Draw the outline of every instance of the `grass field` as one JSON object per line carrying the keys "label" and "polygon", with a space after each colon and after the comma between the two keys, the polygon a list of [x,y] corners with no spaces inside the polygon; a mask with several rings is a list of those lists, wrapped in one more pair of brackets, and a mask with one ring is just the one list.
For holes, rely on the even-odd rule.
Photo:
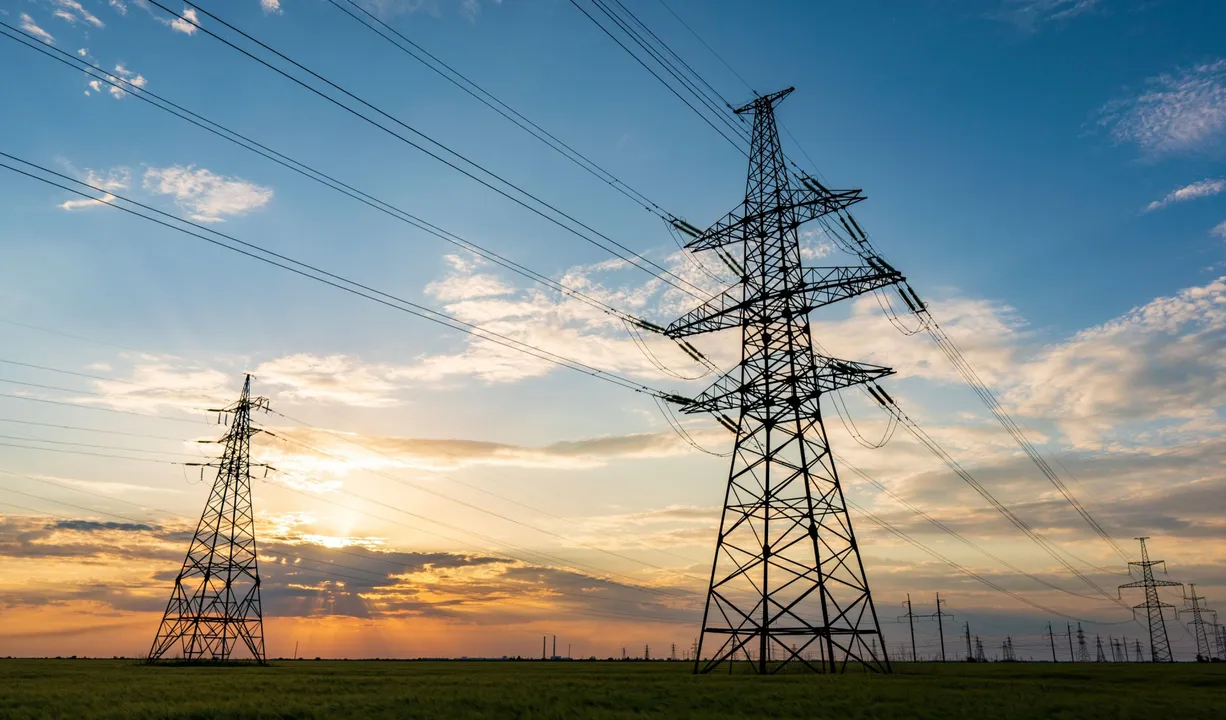
{"label": "grass field", "polygon": [[785,676],[761,678],[747,675],[691,676],[688,664],[660,662],[463,662],[279,661],[267,667],[149,667],[130,660],[0,660],[0,718],[391,718],[414,717],[547,718],[727,717],[848,718],[974,718],[978,720],[1049,718],[1092,720],[1226,718],[1226,665],[935,664],[898,665],[893,676]]}

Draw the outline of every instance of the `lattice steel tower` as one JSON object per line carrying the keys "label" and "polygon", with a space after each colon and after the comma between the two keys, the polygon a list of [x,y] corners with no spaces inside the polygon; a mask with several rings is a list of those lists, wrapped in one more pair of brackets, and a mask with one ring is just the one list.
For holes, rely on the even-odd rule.
{"label": "lattice steel tower", "polygon": [[255,533],[251,494],[250,439],[261,430],[251,426],[251,410],[268,410],[267,398],[250,398],[251,376],[247,374],[239,401],[228,407],[212,411],[231,416],[230,429],[223,439],[224,452],[218,461],[200,466],[217,468],[217,475],[149,654],[148,661],[152,663],[162,658],[178,644],[186,661],[227,661],[240,645],[260,664],[266,662]]}
{"label": "lattice steel tower", "polygon": [[1192,633],[1197,643],[1197,660],[1209,661],[1214,655],[1213,649],[1206,626],[1213,627],[1214,623],[1206,621],[1203,615],[1206,612],[1213,612],[1199,604],[1206,598],[1196,595],[1195,584],[1189,584],[1190,596],[1185,599],[1189,606],[1181,611],[1191,613],[1192,619],[1188,624],[1192,627]]}
{"label": "lattice steel tower", "polygon": [[[1169,662],[1173,660],[1163,614],[1163,607],[1175,607],[1160,601],[1157,587],[1168,586],[1177,586],[1182,587],[1182,583],[1166,580],[1159,580],[1154,577],[1153,566],[1162,565],[1165,571],[1164,561],[1153,561],[1149,559],[1146,543],[1147,537],[1137,538],[1141,545],[1142,560],[1138,562],[1130,562],[1129,565],[1140,567],[1142,574],[1142,580],[1119,586],[1120,590],[1132,588],[1144,588],[1146,595],[1145,603],[1134,605],[1134,609],[1146,608],[1149,626],[1151,654],[1151,662]],[[1138,640],[1138,655],[1140,654]]]}
{"label": "lattice steel tower", "polygon": [[[852,662],[877,671],[890,671],[883,643],[870,643],[882,635],[822,419],[820,397],[841,388],[868,383],[892,373],[886,368],[835,359],[814,352],[807,314],[817,308],[901,281],[901,275],[887,266],[803,268],[797,229],[802,223],[840,211],[863,199],[859,190],[830,191],[808,176],[795,180],[787,171],[773,112],[774,107],[792,88],[756,99],[735,112],[753,116],[753,133],[745,200],[738,208],[703,232],[688,225],[690,250],[714,250],[742,275],[738,283],[670,325],[665,334],[675,339],[735,327],[742,332],[742,362],[696,398],[682,403],[685,413],[709,412],[737,433],[694,671],[707,673],[725,661],[749,655],[756,673],[776,672],[793,663],[814,671],[839,672]],[[723,249],[729,245],[742,251],[740,264]],[[806,659],[810,650],[817,650],[817,660]]]}

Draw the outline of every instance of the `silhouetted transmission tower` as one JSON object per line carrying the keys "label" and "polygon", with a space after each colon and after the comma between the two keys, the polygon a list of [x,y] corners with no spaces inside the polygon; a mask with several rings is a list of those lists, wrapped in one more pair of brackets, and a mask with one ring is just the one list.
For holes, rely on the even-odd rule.
{"label": "silhouetted transmission tower", "polygon": [[1162,608],[1175,606],[1161,603],[1157,587],[1168,586],[1183,586],[1175,581],[1154,579],[1153,567],[1162,564],[1165,569],[1164,561],[1150,561],[1146,544],[1147,536],[1139,538],[1141,546],[1142,560],[1138,562],[1130,562],[1129,566],[1138,566],[1142,572],[1142,580],[1119,586],[1120,590],[1139,587],[1145,589],[1146,598],[1144,603],[1134,606],[1134,609],[1146,608],[1147,612],[1149,627],[1151,654],[1151,662],[1166,662],[1173,661]]}
{"label": "silhouetted transmission tower", "polygon": [[1090,660],[1089,652],[1084,632],[1079,621],[1077,635],[1078,648],[1076,662],[1089,662]]}
{"label": "silhouetted transmission tower", "polygon": [[255,534],[251,494],[250,438],[261,430],[251,427],[251,410],[268,410],[267,398],[250,398],[251,375],[245,377],[241,398],[229,407],[213,411],[232,416],[229,430],[223,439],[225,446],[220,460],[200,466],[218,468],[217,476],[173,590],[148,658],[149,663],[160,659],[176,645],[181,646],[182,656],[186,661],[207,660],[226,661],[240,644],[261,664],[266,662]]}
{"label": "silhouetted transmission tower", "polygon": [[[903,277],[890,267],[803,268],[797,229],[803,223],[843,209],[863,199],[859,190],[830,191],[808,177],[793,186],[780,143],[772,108],[791,92],[791,88],[757,99],[735,112],[753,115],[753,136],[744,204],[703,232],[689,225],[689,250],[714,250],[741,274],[740,282],[671,324],[665,334],[674,339],[736,327],[742,331],[742,363],[693,400],[681,399],[685,413],[713,412],[736,438],[700,639],[709,660],[695,662],[695,672],[708,672],[757,644],[755,672],[776,672],[794,661],[814,671],[839,672],[852,662],[885,673],[890,669],[882,641],[879,655],[871,643],[881,631],[822,420],[821,395],[890,375],[890,369],[830,358],[814,353],[807,314],[812,310],[899,282]],[[738,245],[744,255],[740,265],[720,248]],[[821,660],[806,659],[815,646]],[[739,414],[735,422],[725,412]]]}
{"label": "silhouetted transmission tower", "polygon": [[1192,633],[1197,643],[1197,661],[1209,661],[1213,656],[1213,648],[1206,629],[1206,625],[1213,626],[1204,620],[1203,613],[1206,609],[1199,604],[1206,598],[1196,596],[1195,584],[1189,584],[1190,594],[1186,599],[1189,606],[1181,611],[1191,613],[1193,619],[1188,623],[1192,628]]}

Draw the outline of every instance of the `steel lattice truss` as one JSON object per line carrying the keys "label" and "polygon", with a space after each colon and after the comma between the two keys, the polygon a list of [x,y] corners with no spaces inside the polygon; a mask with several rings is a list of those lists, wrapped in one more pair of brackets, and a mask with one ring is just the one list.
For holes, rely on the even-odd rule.
{"label": "steel lattice truss", "polygon": [[[1155,565],[1164,565],[1164,561],[1150,561],[1146,545],[1147,537],[1138,538],[1141,544],[1142,560],[1138,562],[1130,562],[1129,565],[1139,567],[1142,572],[1142,580],[1121,585],[1120,589],[1145,588],[1145,602],[1134,606],[1134,609],[1146,609],[1150,636],[1151,662],[1169,662],[1173,661],[1163,612],[1163,608],[1175,608],[1170,604],[1161,602],[1157,587],[1170,586],[1182,587],[1182,583],[1166,580],[1155,579],[1153,569]],[[1140,651],[1138,642],[1138,656]]]}
{"label": "steel lattice truss", "polygon": [[[830,191],[819,185],[797,190],[787,170],[773,114],[774,106],[792,89],[760,98],[737,111],[755,118],[745,203],[688,244],[693,251],[739,244],[743,258],[741,282],[673,323],[665,333],[674,339],[738,326],[743,333],[741,365],[682,407],[686,413],[715,412],[737,434],[694,671],[709,672],[724,662],[746,660],[759,673],[777,672],[789,666],[836,673],[851,663],[878,671],[890,671],[877,617],[822,419],[820,399],[823,394],[887,376],[890,369],[821,356],[814,352],[807,315],[811,310],[902,281],[902,276],[889,267],[804,268],[801,264],[798,226],[864,199],[859,191]],[[733,423],[723,412],[735,411],[740,421]]]}
{"label": "steel lattice truss", "polygon": [[217,476],[168,603],[148,658],[149,663],[161,659],[178,644],[185,661],[227,661],[240,645],[258,663],[266,662],[255,533],[251,494],[250,438],[261,430],[251,427],[251,409],[267,409],[267,399],[250,397],[250,376],[246,376],[240,399],[229,407],[216,411],[232,415],[230,430],[224,438],[224,451],[219,461],[203,465],[218,468]]}

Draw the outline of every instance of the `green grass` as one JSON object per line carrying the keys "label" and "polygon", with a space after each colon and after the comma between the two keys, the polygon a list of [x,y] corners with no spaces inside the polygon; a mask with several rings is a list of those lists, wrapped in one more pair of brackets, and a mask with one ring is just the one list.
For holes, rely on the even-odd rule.
{"label": "green grass", "polygon": [[1029,718],[1185,720],[1226,717],[1226,665],[933,664],[899,665],[892,676],[847,675],[835,676],[793,675],[761,678],[748,675],[691,676],[687,663],[642,663],[278,661],[267,667],[241,666],[217,667],[145,666],[133,661],[83,660],[0,660],[0,718],[359,718],[456,717],[496,718],[785,717],[857,719],[878,718],[967,718],[1001,720]]}

